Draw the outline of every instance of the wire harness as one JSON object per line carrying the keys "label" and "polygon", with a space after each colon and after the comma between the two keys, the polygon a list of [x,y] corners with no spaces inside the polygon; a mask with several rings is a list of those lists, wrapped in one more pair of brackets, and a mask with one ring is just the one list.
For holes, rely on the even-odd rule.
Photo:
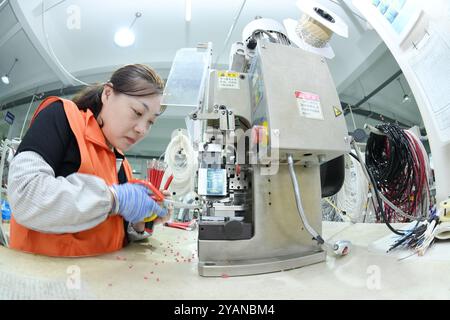
{"label": "wire harness", "polygon": [[[366,163],[369,173],[373,176],[375,186],[380,192],[384,202],[383,207],[385,217],[388,222],[407,222],[427,218],[431,206],[430,195],[430,186],[431,173],[428,156],[419,138],[410,131],[401,129],[398,125],[386,123],[376,126],[378,133],[372,132],[368,139],[366,149]],[[376,220],[381,221],[380,209]]]}

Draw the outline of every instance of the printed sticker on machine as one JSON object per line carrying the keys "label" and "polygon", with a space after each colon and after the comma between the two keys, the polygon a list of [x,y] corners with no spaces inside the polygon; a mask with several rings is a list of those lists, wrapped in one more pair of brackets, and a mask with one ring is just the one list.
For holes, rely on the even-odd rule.
{"label": "printed sticker on machine", "polygon": [[295,91],[295,96],[297,101],[297,105],[300,115],[300,116],[313,119],[324,120],[322,111],[320,103],[320,99],[319,95],[312,93],[300,91]]}
{"label": "printed sticker on machine", "polygon": [[239,73],[236,72],[218,71],[217,76],[218,74],[218,84],[219,88],[224,89],[238,89],[240,88],[239,81]]}

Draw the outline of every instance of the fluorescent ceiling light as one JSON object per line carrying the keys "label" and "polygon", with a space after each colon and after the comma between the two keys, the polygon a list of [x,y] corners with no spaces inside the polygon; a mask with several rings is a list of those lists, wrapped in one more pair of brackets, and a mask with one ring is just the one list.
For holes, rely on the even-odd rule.
{"label": "fluorescent ceiling light", "polygon": [[185,18],[186,22],[190,22],[192,17],[192,0],[185,0],[186,7],[185,12]]}
{"label": "fluorescent ceiling light", "polygon": [[133,32],[133,31],[128,28],[121,28],[115,33],[114,40],[117,45],[121,47],[127,47],[132,45],[135,41],[135,36]]}

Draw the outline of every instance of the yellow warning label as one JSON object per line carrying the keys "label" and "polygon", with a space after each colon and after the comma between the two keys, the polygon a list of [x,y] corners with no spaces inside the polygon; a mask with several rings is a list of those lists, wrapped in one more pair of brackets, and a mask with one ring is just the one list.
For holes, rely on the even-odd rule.
{"label": "yellow warning label", "polygon": [[333,106],[335,117],[337,117],[341,115],[342,115],[342,111],[338,108],[334,106]]}
{"label": "yellow warning label", "polygon": [[239,78],[239,73],[235,72],[222,71],[218,71],[217,73],[218,79],[218,87],[221,89],[240,89]]}
{"label": "yellow warning label", "polygon": [[218,77],[222,77],[237,78],[239,75],[239,73],[233,72],[222,71],[218,71]]}

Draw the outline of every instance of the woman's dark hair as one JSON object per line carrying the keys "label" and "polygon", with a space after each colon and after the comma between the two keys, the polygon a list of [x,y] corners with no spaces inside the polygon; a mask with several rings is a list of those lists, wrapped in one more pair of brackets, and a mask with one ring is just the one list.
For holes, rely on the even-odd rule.
{"label": "woman's dark hair", "polygon": [[[162,94],[164,86],[163,80],[158,76],[154,70],[147,66],[142,64],[134,64],[130,65],[125,65],[114,72],[108,83],[111,83],[114,91],[132,96],[144,96],[158,94]],[[96,118],[101,111],[102,105],[101,96],[105,84],[96,84],[85,88],[76,94],[72,100],[75,102],[80,110],[91,110]]]}

